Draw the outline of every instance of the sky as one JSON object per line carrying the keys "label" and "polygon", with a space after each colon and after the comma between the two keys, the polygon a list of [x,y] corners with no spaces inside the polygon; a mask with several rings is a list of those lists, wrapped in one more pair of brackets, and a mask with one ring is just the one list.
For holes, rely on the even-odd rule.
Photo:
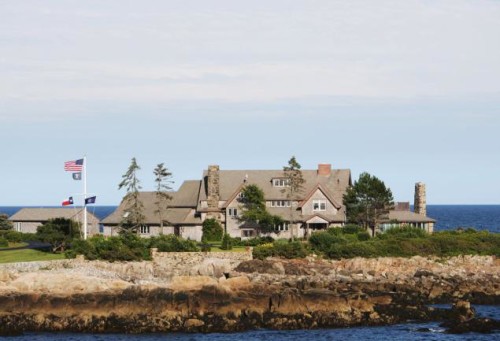
{"label": "sky", "polygon": [[350,168],[354,181],[365,170],[381,179],[391,188],[396,201],[413,201],[415,182],[426,182],[428,204],[500,204],[500,0],[349,0],[282,0],[222,1],[116,0],[98,1],[0,0],[0,206],[35,205],[58,205],[71,194],[81,203],[82,184],[62,169],[65,161],[87,157],[88,192],[97,195],[98,205],[118,205],[124,193],[117,188],[133,156],[137,159],[142,190],[154,190],[153,167],[162,162],[172,171],[175,189],[185,180],[199,179],[209,164],[217,164],[223,169],[282,169],[293,154],[305,169],[316,169],[318,163],[331,163],[334,168]]}

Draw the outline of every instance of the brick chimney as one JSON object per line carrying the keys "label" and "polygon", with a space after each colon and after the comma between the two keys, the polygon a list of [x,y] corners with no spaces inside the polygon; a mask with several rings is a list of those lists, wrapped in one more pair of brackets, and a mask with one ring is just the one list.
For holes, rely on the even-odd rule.
{"label": "brick chimney", "polygon": [[218,205],[220,196],[219,179],[219,165],[208,165],[207,186],[207,202],[208,208],[213,209],[218,209]]}
{"label": "brick chimney", "polygon": [[414,212],[421,215],[426,216],[426,188],[424,183],[420,182],[415,184],[415,188],[414,207]]}
{"label": "brick chimney", "polygon": [[330,176],[331,172],[331,164],[318,164],[318,175],[325,176]]}

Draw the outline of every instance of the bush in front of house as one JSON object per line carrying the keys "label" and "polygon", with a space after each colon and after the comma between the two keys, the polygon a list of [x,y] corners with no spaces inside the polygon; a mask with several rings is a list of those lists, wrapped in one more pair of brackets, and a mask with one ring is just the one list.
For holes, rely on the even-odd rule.
{"label": "bush in front of house", "polygon": [[268,257],[277,257],[290,259],[297,258],[304,258],[309,254],[309,250],[305,243],[300,241],[280,240],[276,240],[272,243],[260,245],[253,248],[253,257],[257,259],[264,259]]}
{"label": "bush in front of house", "polygon": [[195,242],[191,240],[187,240],[174,235],[160,235],[162,236],[151,237],[150,240],[149,247],[153,248],[157,248],[159,252],[196,252],[200,250]]}
{"label": "bush in front of house", "polygon": [[232,250],[232,238],[227,233],[223,236],[222,240],[221,247],[222,250]]}
{"label": "bush in front of house", "polygon": [[38,238],[36,234],[32,233],[23,233],[12,230],[0,230],[0,237],[2,237],[13,243],[18,243],[23,242],[34,241],[38,240]]}
{"label": "bush in front of house", "polygon": [[251,238],[243,240],[242,239],[238,237],[236,238],[232,238],[233,247],[234,246],[249,246],[253,247],[265,244],[273,243],[274,242],[274,238],[267,236],[261,236],[263,237],[258,236],[258,237]]}
{"label": "bush in front of house", "polygon": [[221,225],[216,219],[210,218],[211,219],[207,219],[203,222],[202,229],[202,240],[203,242],[214,241],[221,241],[222,237],[223,237],[224,231]]}
{"label": "bush in front of house", "polygon": [[87,240],[73,240],[71,247],[65,254],[67,258],[73,258],[78,254],[82,254],[87,260],[105,260],[113,262],[116,261],[137,261],[150,259],[149,242],[132,233],[126,233],[119,236],[115,236],[106,238],[102,236],[96,236],[92,237]]}

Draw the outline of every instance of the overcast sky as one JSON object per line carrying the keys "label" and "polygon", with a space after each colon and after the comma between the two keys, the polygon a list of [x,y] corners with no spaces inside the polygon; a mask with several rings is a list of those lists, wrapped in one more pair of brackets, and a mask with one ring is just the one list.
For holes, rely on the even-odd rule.
{"label": "overcast sky", "polygon": [[365,170],[380,178],[391,188],[397,201],[412,201],[415,181],[426,182],[429,204],[500,204],[500,1],[472,0],[295,1],[291,0],[239,1],[128,1],[120,0],[96,1],[0,0],[0,205],[58,205],[67,196],[81,193],[81,185],[63,170],[63,162],[88,155],[88,191],[97,194],[97,204],[117,205],[124,193],[116,189],[133,156],[142,168],[139,174],[144,190],[153,190],[153,167],[162,161],[174,174],[175,188],[187,179],[200,179],[208,164],[219,164],[222,169],[281,169],[294,154],[304,169],[315,169],[320,162],[331,163],[334,168],[350,168],[355,179]]}

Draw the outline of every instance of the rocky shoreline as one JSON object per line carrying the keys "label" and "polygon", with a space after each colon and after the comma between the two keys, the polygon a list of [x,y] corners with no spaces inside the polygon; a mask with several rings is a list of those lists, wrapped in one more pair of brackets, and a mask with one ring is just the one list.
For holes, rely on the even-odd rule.
{"label": "rocky shoreline", "polygon": [[[239,262],[209,259],[185,269],[185,275],[172,274],[165,266],[151,262],[129,263],[115,263],[76,261],[49,262],[43,266],[12,265],[0,267],[0,335],[46,331],[145,333],[150,332],[233,332],[258,328],[281,329],[302,329],[384,325],[413,321],[443,321],[450,331],[465,332],[469,330],[488,332],[499,330],[498,321],[474,318],[473,311],[467,303],[500,305],[500,261],[492,256],[465,256],[447,259],[403,258],[356,259],[337,261],[319,260],[312,258],[304,260],[252,260]],[[457,303],[453,310],[430,307],[430,303]]]}

